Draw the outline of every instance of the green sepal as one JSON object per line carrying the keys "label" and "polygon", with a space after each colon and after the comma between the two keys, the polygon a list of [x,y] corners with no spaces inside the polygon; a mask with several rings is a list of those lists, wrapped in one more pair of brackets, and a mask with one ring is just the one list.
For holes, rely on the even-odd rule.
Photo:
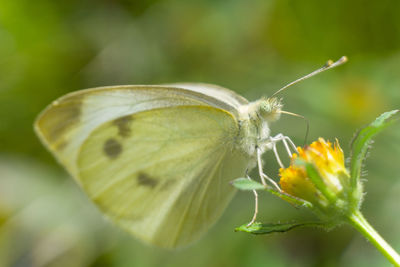
{"label": "green sepal", "polygon": [[299,166],[301,166],[305,168],[307,175],[311,181],[320,192],[332,203],[336,202],[337,198],[336,194],[330,190],[328,186],[325,183],[323,179],[318,171],[313,164],[297,158],[294,162],[294,165]]}
{"label": "green sepal", "polygon": [[253,180],[252,180],[245,178],[239,178],[234,180],[231,183],[233,186],[240,190],[262,190],[266,188],[267,187],[262,184]]}
{"label": "green sepal", "polygon": [[234,229],[237,231],[245,232],[258,235],[261,234],[268,234],[280,232],[286,232],[295,228],[304,227],[316,227],[328,229],[332,227],[331,226],[325,223],[321,222],[305,222],[283,223],[259,223],[257,222],[250,225],[245,224]]}
{"label": "green sepal", "polygon": [[354,137],[351,143],[350,169],[351,181],[351,187],[355,190],[357,189],[361,174],[363,161],[366,157],[369,146],[373,137],[396,120],[397,120],[400,110],[393,110],[388,112],[383,113],[370,124],[357,132]]}
{"label": "green sepal", "polygon": [[264,186],[264,185],[256,181],[247,179],[248,178],[239,178],[232,181],[231,184],[238,189],[247,191],[252,190],[263,190],[271,193],[297,206],[312,209],[313,207],[312,203],[311,203],[307,201],[290,195],[286,193],[275,190],[268,186]]}
{"label": "green sepal", "polygon": [[309,209],[313,209],[314,207],[312,203],[305,200],[288,194],[284,192],[281,192],[268,188],[264,190],[267,191],[271,193],[276,196],[277,196],[286,201],[299,207],[304,207]]}

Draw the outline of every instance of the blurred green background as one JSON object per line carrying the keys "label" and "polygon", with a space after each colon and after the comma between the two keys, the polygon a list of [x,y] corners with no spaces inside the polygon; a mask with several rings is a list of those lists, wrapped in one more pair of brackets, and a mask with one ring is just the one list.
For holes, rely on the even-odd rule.
{"label": "blurred green background", "polygon": [[[320,136],[330,139],[338,138],[346,154],[354,131],[385,111],[400,107],[400,0],[277,1],[249,0],[205,1],[149,0],[50,1],[0,0],[0,266],[189,266],[302,266],[390,266],[375,248],[349,227],[341,227],[328,232],[312,229],[301,229],[269,236],[255,236],[233,232],[234,227],[251,220],[254,199],[250,193],[239,192],[216,226],[199,241],[188,248],[172,252],[146,246],[108,223],[40,143],[31,128],[36,115],[50,102],[63,94],[80,89],[106,85],[129,84],[154,84],[180,82],[203,82],[217,84],[231,89],[251,100],[270,95],[285,84],[321,66],[328,60],[347,55],[350,62],[299,84],[282,93],[286,110],[304,115],[310,122],[310,142]],[[400,125],[394,125],[378,137],[367,161],[366,194],[363,209],[366,217],[395,248],[400,252],[400,176]],[[264,193],[260,199],[261,213],[259,220],[266,222],[284,222],[312,216]],[[283,117],[272,128],[273,133],[283,132],[300,145],[304,142],[305,122],[292,117]],[[273,176],[277,175],[277,167],[270,152],[266,157],[266,172]]]}

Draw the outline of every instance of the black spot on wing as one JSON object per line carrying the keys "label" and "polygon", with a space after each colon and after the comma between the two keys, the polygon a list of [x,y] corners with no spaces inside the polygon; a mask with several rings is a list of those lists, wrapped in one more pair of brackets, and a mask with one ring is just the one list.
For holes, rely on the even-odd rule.
{"label": "black spot on wing", "polygon": [[145,173],[141,172],[140,172],[137,177],[138,184],[140,185],[147,186],[153,188],[158,184],[158,180],[152,177],[151,177]]}
{"label": "black spot on wing", "polygon": [[110,138],[105,142],[103,146],[103,150],[107,157],[114,159],[118,157],[121,153],[122,151],[122,147],[120,143],[116,140],[112,138]]}
{"label": "black spot on wing", "polygon": [[129,116],[124,116],[114,120],[113,123],[118,129],[118,134],[122,137],[129,137],[131,134],[131,130],[130,125],[133,118],[131,115],[127,115]]}

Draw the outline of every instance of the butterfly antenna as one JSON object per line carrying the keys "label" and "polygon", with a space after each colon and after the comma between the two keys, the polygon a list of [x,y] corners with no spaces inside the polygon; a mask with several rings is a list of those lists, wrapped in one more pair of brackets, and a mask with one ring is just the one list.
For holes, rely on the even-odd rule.
{"label": "butterfly antenna", "polygon": [[326,64],[322,67],[314,71],[309,74],[302,77],[292,82],[281,88],[277,91],[270,97],[272,97],[289,87],[299,82],[309,78],[318,74],[326,70],[331,69],[340,65],[344,64],[348,60],[346,56],[344,56],[335,62],[331,61],[333,60],[328,60]]}
{"label": "butterfly antenna", "polygon": [[304,146],[308,143],[307,142],[309,131],[309,123],[308,119],[301,115],[294,113],[286,111],[281,111],[283,110],[279,111],[279,113],[301,118],[306,122],[306,133],[305,135],[303,147]]}

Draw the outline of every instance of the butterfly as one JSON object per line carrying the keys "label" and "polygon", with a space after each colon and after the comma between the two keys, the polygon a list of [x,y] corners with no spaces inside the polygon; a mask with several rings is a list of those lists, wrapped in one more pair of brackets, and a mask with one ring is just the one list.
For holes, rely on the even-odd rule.
{"label": "butterfly", "polygon": [[[112,221],[144,242],[165,248],[173,248],[185,246],[200,238],[219,218],[235,194],[235,189],[228,183],[236,178],[244,177],[248,171],[257,166],[263,174],[260,158],[265,151],[271,148],[270,123],[278,119],[283,110],[281,100],[275,97],[265,98],[252,102],[226,88],[208,84],[188,83],[165,85],[136,85],[101,87],[72,92],[54,101],[38,116],[34,126],[36,132],[42,142],[65,168],[99,209]],[[319,69],[327,69],[339,64],[343,59]]]}

